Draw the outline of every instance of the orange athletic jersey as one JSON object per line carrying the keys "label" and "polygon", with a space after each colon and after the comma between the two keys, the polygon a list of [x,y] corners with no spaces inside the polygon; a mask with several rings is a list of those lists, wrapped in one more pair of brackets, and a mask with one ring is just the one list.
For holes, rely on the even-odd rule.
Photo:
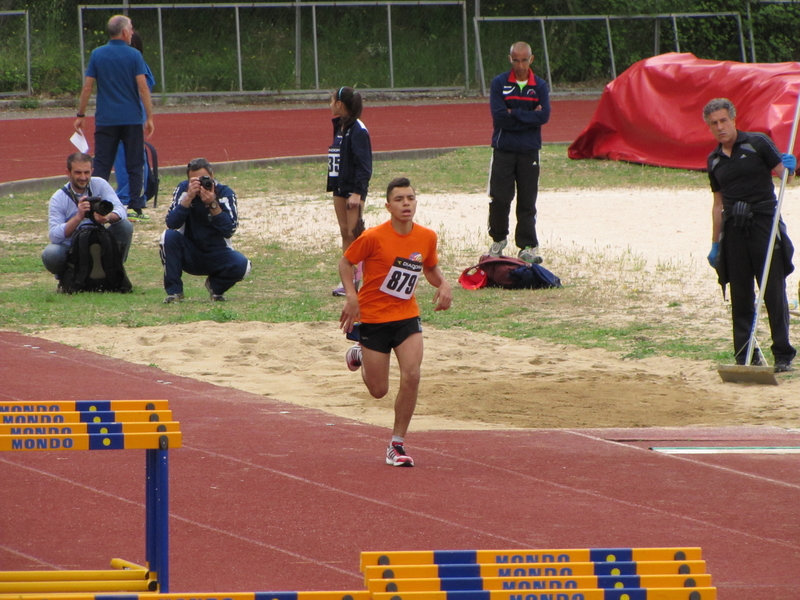
{"label": "orange athletic jersey", "polygon": [[432,268],[438,264],[437,237],[435,231],[414,223],[411,233],[404,235],[397,233],[389,220],[381,225],[368,229],[343,254],[353,265],[363,261],[363,284],[359,292],[360,320],[365,323],[382,323],[417,317],[420,313],[414,294],[417,284],[424,278],[423,267]]}

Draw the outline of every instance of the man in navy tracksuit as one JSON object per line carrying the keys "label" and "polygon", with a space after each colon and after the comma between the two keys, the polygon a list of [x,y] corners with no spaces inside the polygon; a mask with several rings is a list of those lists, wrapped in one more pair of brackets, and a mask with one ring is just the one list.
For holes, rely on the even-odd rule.
{"label": "man in navy tracksuit", "polygon": [[548,122],[550,115],[549,89],[545,81],[534,74],[530,68],[533,57],[530,46],[524,42],[517,42],[511,48],[509,58],[513,70],[495,77],[491,83],[490,106],[494,128],[492,139],[493,153],[490,172],[489,234],[493,240],[489,252],[492,257],[500,256],[507,243],[510,207],[516,191],[517,200],[515,242],[520,249],[519,257],[530,263],[542,263],[538,250],[539,245],[536,230],[536,201],[538,193],[539,165],[539,151],[541,147],[541,126]]}
{"label": "man in navy tracksuit", "polygon": [[187,180],[180,183],[174,191],[172,203],[166,217],[167,229],[162,236],[160,250],[164,271],[164,285],[167,295],[163,303],[172,303],[184,300],[182,275],[184,271],[192,275],[207,275],[205,286],[212,301],[225,301],[224,293],[249,273],[251,266],[250,261],[241,253],[233,249],[231,239],[238,225],[238,217],[236,196],[232,189],[214,180],[211,166],[205,158],[191,160],[187,168]]}

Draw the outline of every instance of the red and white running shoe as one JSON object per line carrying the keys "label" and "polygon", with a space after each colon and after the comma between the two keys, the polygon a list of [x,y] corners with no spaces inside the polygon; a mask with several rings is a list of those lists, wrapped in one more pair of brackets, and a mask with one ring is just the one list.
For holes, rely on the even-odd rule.
{"label": "red and white running shoe", "polygon": [[412,458],[406,454],[403,444],[395,442],[389,445],[386,452],[386,464],[398,467],[414,467],[414,462]]}
{"label": "red and white running shoe", "polygon": [[357,371],[361,367],[362,361],[362,352],[360,344],[357,343],[349,349],[346,353],[346,363],[349,370],[353,371]]}

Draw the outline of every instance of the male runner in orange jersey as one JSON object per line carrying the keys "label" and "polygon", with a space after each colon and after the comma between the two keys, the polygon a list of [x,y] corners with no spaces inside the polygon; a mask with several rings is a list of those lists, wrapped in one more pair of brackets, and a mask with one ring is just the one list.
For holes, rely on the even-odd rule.
{"label": "male runner in orange jersey", "polygon": [[[423,342],[419,308],[414,295],[421,274],[437,289],[433,299],[435,310],[448,310],[452,301],[452,290],[438,266],[437,236],[434,231],[413,222],[417,206],[416,193],[409,180],[403,177],[392,180],[387,189],[386,207],[391,216],[389,221],[365,231],[347,250],[338,264],[347,297],[339,321],[346,334],[351,332],[355,323],[359,321],[359,342],[347,351],[347,366],[354,371],[360,368],[363,380],[372,396],[380,399],[389,392],[389,373],[391,350],[395,352],[400,369],[400,384],[395,403],[395,416],[392,437],[386,452],[386,464],[411,468],[415,463],[405,450],[404,441],[417,401],[423,352]],[[359,293],[352,282],[352,266],[363,261],[363,285]]]}

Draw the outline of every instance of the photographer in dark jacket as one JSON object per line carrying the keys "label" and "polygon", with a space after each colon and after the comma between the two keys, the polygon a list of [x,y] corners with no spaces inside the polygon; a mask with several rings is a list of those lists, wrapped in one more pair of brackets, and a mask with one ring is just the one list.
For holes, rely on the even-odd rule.
{"label": "photographer in dark jacket", "polygon": [[[372,153],[369,132],[360,119],[363,108],[361,94],[350,87],[344,86],[331,94],[330,108],[333,115],[333,142],[329,149],[327,191],[333,192],[333,201],[342,239],[342,251],[346,251],[363,229],[362,214],[372,173]],[[361,279],[361,268],[359,264],[354,274],[354,281],[358,287]],[[333,292],[333,296],[345,296],[344,287],[340,285]]]}
{"label": "photographer in dark jacket", "polygon": [[250,273],[251,262],[241,253],[233,249],[231,239],[238,225],[237,199],[233,190],[215,180],[211,166],[205,158],[191,160],[187,167],[187,180],[180,183],[174,191],[172,203],[166,217],[167,230],[162,235],[160,246],[161,259],[164,266],[164,286],[167,293],[164,303],[178,302],[184,299],[182,277],[183,272],[193,275],[207,275],[205,285],[212,301],[225,301],[224,293]]}

